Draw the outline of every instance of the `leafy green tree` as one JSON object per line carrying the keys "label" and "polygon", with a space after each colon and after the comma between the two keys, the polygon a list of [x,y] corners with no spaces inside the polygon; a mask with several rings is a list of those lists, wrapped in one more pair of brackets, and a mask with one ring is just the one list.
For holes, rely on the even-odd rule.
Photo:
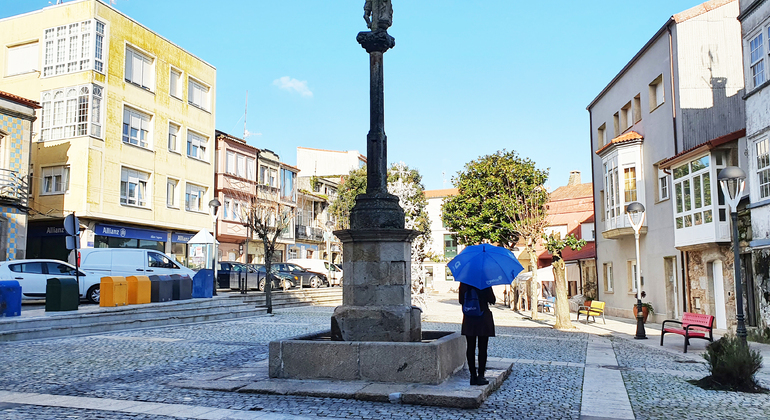
{"label": "leafy green tree", "polygon": [[442,212],[445,226],[457,234],[459,242],[465,245],[471,245],[484,242],[497,243],[509,249],[516,244],[520,235],[517,223],[521,220],[525,203],[524,198],[532,195],[536,188],[541,188],[548,176],[548,170],[537,169],[534,162],[527,158],[520,158],[516,152],[503,150],[490,155],[483,156],[466,164],[465,170],[452,179],[454,185],[460,192],[456,195],[445,199]]}
{"label": "leafy green tree", "polygon": [[567,295],[566,272],[566,265],[562,257],[562,252],[564,248],[569,247],[573,250],[579,250],[587,244],[585,240],[576,238],[573,233],[562,238],[560,233],[556,232],[544,237],[546,250],[553,255],[553,262],[552,264],[555,276],[556,296],[555,312],[556,318],[555,329],[573,329],[569,314],[569,305]]}

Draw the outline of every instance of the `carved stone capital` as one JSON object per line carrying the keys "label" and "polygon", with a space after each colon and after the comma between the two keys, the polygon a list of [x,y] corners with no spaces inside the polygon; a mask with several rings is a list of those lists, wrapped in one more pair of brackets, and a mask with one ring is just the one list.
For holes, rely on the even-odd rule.
{"label": "carved stone capital", "polygon": [[350,223],[351,229],[404,229],[405,225],[405,217],[403,209],[399,205],[399,197],[385,193],[377,193],[375,194],[363,194],[356,197],[356,203],[350,213]]}
{"label": "carved stone capital", "polygon": [[377,52],[383,53],[395,46],[395,38],[389,35],[386,30],[377,30],[373,31],[366,31],[360,32],[357,36],[357,40],[368,53]]}

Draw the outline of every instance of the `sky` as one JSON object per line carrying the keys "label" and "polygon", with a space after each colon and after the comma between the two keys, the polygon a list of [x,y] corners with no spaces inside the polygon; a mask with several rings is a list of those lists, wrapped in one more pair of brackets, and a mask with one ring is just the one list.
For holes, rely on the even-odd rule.
{"label": "sky", "polygon": [[[589,115],[585,108],[670,17],[703,2],[698,0],[562,0],[540,1],[506,0],[393,0],[393,25],[388,31],[396,40],[396,47],[384,54],[385,116],[389,163],[402,162],[420,172],[426,190],[453,188],[452,179],[472,160],[504,149],[534,161],[539,169],[549,169],[548,186],[553,189],[566,184],[571,170],[581,171],[583,182],[591,182]],[[295,166],[297,146],[339,151],[356,150],[365,155],[369,120],[369,61],[366,53],[356,41],[357,32],[367,30],[363,17],[363,0],[111,0],[118,10],[217,68],[216,129],[242,138],[247,95],[246,126],[248,144],[277,152],[283,162]],[[56,0],[0,0],[0,18],[42,9]]]}

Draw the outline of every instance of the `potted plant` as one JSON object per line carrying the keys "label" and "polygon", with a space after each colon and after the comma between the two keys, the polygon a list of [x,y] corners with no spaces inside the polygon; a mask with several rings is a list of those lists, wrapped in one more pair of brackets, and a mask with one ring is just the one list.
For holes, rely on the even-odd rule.
{"label": "potted plant", "polygon": [[[650,314],[654,314],[654,309],[651,303],[647,302],[642,302],[642,308],[643,322],[647,324],[648,317]],[[635,304],[634,304],[632,312],[634,314],[636,314],[637,309],[637,305]],[[641,297],[644,298],[646,297],[646,294],[643,290],[641,293]]]}

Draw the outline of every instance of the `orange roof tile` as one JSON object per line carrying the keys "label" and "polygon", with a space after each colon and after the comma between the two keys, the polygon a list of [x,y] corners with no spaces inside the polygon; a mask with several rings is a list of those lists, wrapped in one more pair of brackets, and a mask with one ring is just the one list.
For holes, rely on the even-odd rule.
{"label": "orange roof tile", "polygon": [[643,140],[643,136],[635,131],[630,131],[613,139],[594,153],[600,154],[607,149],[613,145],[627,142],[637,140]]}
{"label": "orange roof tile", "polygon": [[552,202],[561,200],[565,200],[583,197],[593,197],[593,183],[584,183],[582,184],[563,186],[559,187],[550,194],[550,201]]}
{"label": "orange roof tile", "polygon": [[41,107],[38,102],[19,96],[6,92],[0,90],[0,97],[2,97],[22,104],[30,107],[34,109],[40,109]]}
{"label": "orange roof tile", "polygon": [[672,18],[676,23],[680,23],[685,21],[696,17],[730,3],[731,3],[737,0],[711,0],[674,15],[673,14]]}
{"label": "orange roof tile", "polygon": [[459,194],[459,190],[456,188],[449,189],[429,190],[424,191],[425,198],[441,198],[450,196],[454,196]]}

